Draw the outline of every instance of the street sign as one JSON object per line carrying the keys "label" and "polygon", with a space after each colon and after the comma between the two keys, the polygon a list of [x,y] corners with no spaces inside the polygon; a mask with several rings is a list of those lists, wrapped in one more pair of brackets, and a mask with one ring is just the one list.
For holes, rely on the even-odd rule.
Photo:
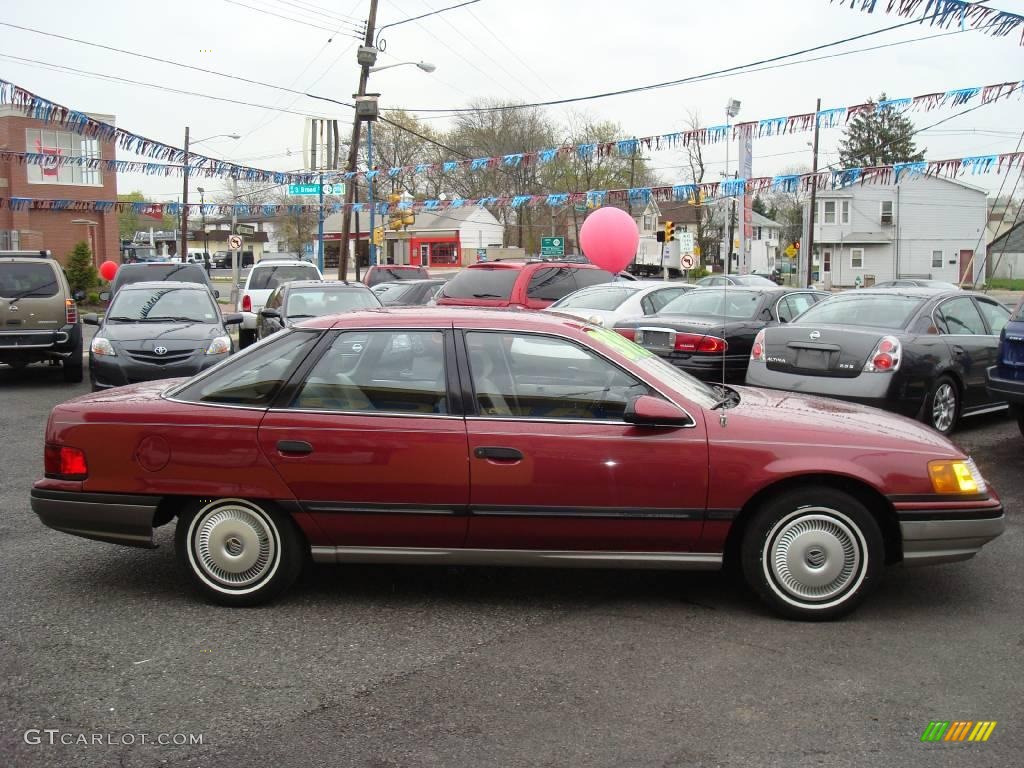
{"label": "street sign", "polygon": [[564,256],[564,238],[556,237],[542,237],[541,242],[541,256]]}
{"label": "street sign", "polygon": [[784,253],[787,257],[792,258],[796,256],[798,252],[796,248],[791,244],[785,249]]}
{"label": "street sign", "polygon": [[[288,194],[294,196],[319,196],[321,192],[321,185],[316,183],[310,184],[288,184]],[[328,195],[341,195],[345,194],[345,185],[342,181],[338,183],[327,183],[323,184],[323,194]]]}
{"label": "street sign", "polygon": [[228,239],[228,245],[231,250],[240,250],[243,246],[243,238],[239,235],[230,235]]}
{"label": "street sign", "polygon": [[241,224],[236,224],[235,229],[236,233],[240,235],[249,236],[255,234],[256,229],[255,225]]}
{"label": "street sign", "polygon": [[696,265],[697,260],[695,256],[691,254],[683,254],[680,258],[680,265],[682,269],[686,270],[693,269]]}

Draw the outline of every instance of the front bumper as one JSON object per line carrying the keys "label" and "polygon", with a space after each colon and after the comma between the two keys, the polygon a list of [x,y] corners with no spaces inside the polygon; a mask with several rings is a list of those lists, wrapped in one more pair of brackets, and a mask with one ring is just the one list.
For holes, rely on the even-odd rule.
{"label": "front bumper", "polygon": [[153,539],[153,521],[160,497],[105,493],[89,493],[49,490],[36,487],[31,490],[31,507],[44,525],[59,531],[94,540],[143,548],[156,548]]}
{"label": "front bumper", "polygon": [[986,369],[986,387],[991,399],[1008,402],[1011,406],[1020,407],[1024,406],[1024,380],[1015,380],[998,377],[998,366],[992,366]]}
{"label": "front bumper", "polygon": [[90,377],[94,388],[98,390],[142,382],[172,378],[191,377],[224,360],[229,353],[207,355],[201,350],[197,350],[187,359],[179,363],[160,365],[136,360],[120,352],[115,356],[97,356],[90,352],[89,365]]}
{"label": "front bumper", "polygon": [[1001,535],[1005,529],[1005,516],[1000,505],[972,509],[933,510],[898,513],[903,546],[903,563],[908,566],[929,565],[967,560],[977,554],[981,547]]}

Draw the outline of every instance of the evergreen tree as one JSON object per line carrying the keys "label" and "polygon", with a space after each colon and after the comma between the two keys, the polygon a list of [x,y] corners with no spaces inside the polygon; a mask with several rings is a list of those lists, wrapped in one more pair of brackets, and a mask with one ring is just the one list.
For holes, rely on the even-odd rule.
{"label": "evergreen tree", "polygon": [[72,292],[82,291],[86,293],[98,284],[98,273],[93,261],[93,255],[86,241],[80,241],[75,246],[68,258],[65,273]]}
{"label": "evergreen tree", "polygon": [[[839,145],[841,166],[845,168],[887,165],[896,163],[924,160],[924,150],[918,151],[913,140],[914,126],[910,120],[893,109],[887,109],[880,113],[872,109],[855,116],[847,125],[844,136]],[[879,96],[879,101],[887,100],[884,93]],[[874,106],[877,102],[869,100],[868,104]]]}

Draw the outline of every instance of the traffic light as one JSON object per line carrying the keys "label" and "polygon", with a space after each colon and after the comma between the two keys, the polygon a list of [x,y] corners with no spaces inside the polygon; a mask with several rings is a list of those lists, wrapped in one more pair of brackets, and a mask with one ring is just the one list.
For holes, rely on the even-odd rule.
{"label": "traffic light", "polygon": [[664,224],[664,237],[663,242],[671,242],[675,240],[674,233],[674,223],[670,221],[666,221]]}
{"label": "traffic light", "polygon": [[385,231],[383,226],[379,226],[373,229],[373,244],[379,247],[383,245],[384,241],[384,233]]}

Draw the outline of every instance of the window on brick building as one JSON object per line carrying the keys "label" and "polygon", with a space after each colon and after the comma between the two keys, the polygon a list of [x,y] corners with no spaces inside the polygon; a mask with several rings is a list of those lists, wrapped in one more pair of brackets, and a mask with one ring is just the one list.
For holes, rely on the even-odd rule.
{"label": "window on brick building", "polygon": [[52,184],[94,186],[101,186],[103,182],[102,171],[98,168],[90,168],[84,161],[101,158],[99,140],[62,131],[28,128],[26,132],[26,153],[44,156],[44,163],[38,164],[33,162],[26,166],[27,178],[28,182],[34,184]]}

